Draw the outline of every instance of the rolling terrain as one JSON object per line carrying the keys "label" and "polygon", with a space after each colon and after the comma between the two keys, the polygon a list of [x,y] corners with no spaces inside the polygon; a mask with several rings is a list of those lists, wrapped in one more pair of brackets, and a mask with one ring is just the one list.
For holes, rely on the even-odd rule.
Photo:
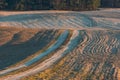
{"label": "rolling terrain", "polygon": [[120,80],[120,24],[120,9],[104,9],[106,10],[94,11],[75,12],[73,11],[42,11],[10,12],[0,12],[0,80]]}

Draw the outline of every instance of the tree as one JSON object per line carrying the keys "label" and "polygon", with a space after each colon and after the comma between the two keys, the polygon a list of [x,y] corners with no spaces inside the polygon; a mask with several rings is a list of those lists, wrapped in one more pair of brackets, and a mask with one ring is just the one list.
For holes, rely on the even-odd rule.
{"label": "tree", "polygon": [[101,0],[101,7],[120,7],[120,0]]}
{"label": "tree", "polygon": [[7,7],[7,2],[4,0],[0,0],[0,9],[5,9],[6,5]]}
{"label": "tree", "polygon": [[120,0],[114,0],[114,6],[116,7],[120,7]]}
{"label": "tree", "polygon": [[[98,8],[100,3],[100,0],[13,0],[15,1],[11,0],[0,0],[0,8],[4,9],[3,8],[10,10],[43,10],[41,9],[45,10],[48,9],[46,10],[50,9],[63,10],[93,10]],[[5,3],[9,3],[8,4],[5,8]],[[117,3],[116,5],[118,5]]]}

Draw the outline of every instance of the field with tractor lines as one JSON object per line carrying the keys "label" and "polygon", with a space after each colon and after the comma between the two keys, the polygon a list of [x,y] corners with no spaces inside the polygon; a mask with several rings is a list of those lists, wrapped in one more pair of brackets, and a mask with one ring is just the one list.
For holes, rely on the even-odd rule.
{"label": "field with tractor lines", "polygon": [[80,12],[74,11],[35,11],[15,12],[11,12],[1,11],[0,14],[0,80],[120,80],[120,24],[120,9],[104,9],[97,11],[84,11]]}

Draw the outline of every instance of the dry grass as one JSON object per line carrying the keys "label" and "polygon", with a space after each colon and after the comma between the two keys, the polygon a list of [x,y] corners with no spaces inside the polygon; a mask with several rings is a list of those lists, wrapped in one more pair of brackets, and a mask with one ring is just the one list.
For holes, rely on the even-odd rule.
{"label": "dry grass", "polygon": [[[22,28],[10,27],[0,27],[0,46],[1,46],[7,43],[8,42],[12,42],[17,44],[18,43],[25,42],[31,38],[39,31],[41,30],[35,29]],[[15,41],[10,41],[13,39]]]}

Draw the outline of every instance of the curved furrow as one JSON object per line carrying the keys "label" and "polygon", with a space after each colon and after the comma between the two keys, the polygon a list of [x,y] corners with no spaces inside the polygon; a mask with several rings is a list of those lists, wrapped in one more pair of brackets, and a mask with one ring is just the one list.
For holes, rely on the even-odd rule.
{"label": "curved furrow", "polygon": [[[105,54],[105,47],[106,49],[105,44],[104,44],[100,46],[102,47],[100,49],[101,53]],[[98,53],[100,53],[99,51]]]}
{"label": "curved furrow", "polygon": [[80,34],[79,31],[75,30],[73,33],[71,39],[70,37],[70,42],[68,42],[68,44],[62,49],[56,52],[56,54],[55,54],[51,57],[47,59],[46,60],[39,64],[35,67],[32,67],[34,68],[27,70],[29,71],[22,72],[13,76],[10,76],[6,79],[9,80],[15,79],[16,80],[22,77],[27,76],[31,74],[33,74],[41,71],[49,67],[54,64],[54,63],[60,59],[65,55],[75,48],[78,44],[79,41],[81,41],[81,36],[78,35]]}
{"label": "curved furrow", "polygon": [[[96,33],[96,38],[92,38],[96,40],[97,41],[94,41],[93,45],[90,46],[92,46],[91,53],[93,54],[97,54],[97,50],[99,50],[100,45],[101,41],[102,41],[99,35],[100,35],[100,32]],[[99,45],[98,47],[95,46]]]}
{"label": "curved furrow", "polygon": [[[89,51],[88,52],[89,46],[91,44],[87,44],[87,46],[85,46],[84,50],[85,51],[83,52],[87,54]],[[92,42],[90,38],[88,43],[90,43]],[[87,50],[87,51],[86,52],[86,50]]]}
{"label": "curved furrow", "polygon": [[[28,41],[26,45],[30,47],[28,48],[33,48],[30,50],[38,48],[40,50],[44,48],[46,46],[53,40],[53,42],[56,38],[57,37],[59,36],[59,32],[56,30],[44,30],[39,32],[33,37],[32,37],[30,41]],[[55,50],[55,49],[61,45],[59,44],[62,44],[68,35],[68,32],[65,33],[64,31],[63,35],[62,33],[58,39],[62,39],[60,40],[55,43],[54,44],[50,45],[51,46],[47,49],[50,51],[45,50],[47,51],[42,53],[44,54],[42,54],[41,52],[39,56],[35,55],[38,56],[34,59],[32,60],[34,61],[30,60],[25,63],[27,66],[29,64],[30,65],[37,61],[38,60],[48,54],[45,53],[48,53]],[[23,63],[22,64],[11,68],[6,69],[2,71],[0,71],[0,75],[3,75],[16,70],[20,69],[24,67],[26,67]],[[23,54],[30,54],[28,55],[27,56],[27,57],[31,55],[32,54],[34,54],[29,52],[29,53],[22,52],[24,53],[21,52],[21,56]],[[14,40],[9,43],[11,44],[13,42],[15,42],[15,40]],[[33,46],[33,47],[28,45],[32,44]],[[50,48],[50,47],[54,47],[53,49],[53,50]],[[57,47],[55,47],[53,46],[56,45]],[[58,44],[56,44],[57,42],[58,42]],[[16,63],[15,61],[14,65]]]}
{"label": "curved furrow", "polygon": [[92,50],[94,43],[98,42],[96,41],[100,39],[97,39],[97,35],[95,34],[94,36],[92,35],[91,39],[85,48],[84,52],[85,51],[88,51],[85,53],[89,54],[87,53],[92,53]]}
{"label": "curved furrow", "polygon": [[[11,56],[11,61],[8,61],[9,63],[14,61],[20,59],[21,62],[16,61],[17,64],[16,64],[5,69],[0,71],[0,80],[22,80],[21,78],[23,78],[23,80],[27,79],[27,80],[32,79],[57,80],[119,80],[120,78],[120,63],[119,59],[120,47],[120,28],[119,24],[120,22],[118,16],[117,18],[119,11],[115,16],[115,12],[104,11],[100,13],[100,11],[96,11],[88,12],[90,11],[80,12],[66,12],[68,13],[60,12],[52,12],[52,13],[48,11],[49,13],[44,12],[32,13],[34,12],[28,13],[28,12],[16,14],[11,14],[6,16],[0,17],[0,26],[10,26],[14,28],[17,27],[28,29],[41,29],[41,31],[34,32],[34,36],[33,34],[32,37],[28,37],[19,35],[20,34],[26,35],[27,34],[22,31],[15,32],[11,40],[1,46],[0,47],[0,62],[1,64],[1,59],[5,58],[6,64],[8,64],[5,57],[7,56]],[[4,51],[6,51],[8,50],[10,54],[4,54]],[[13,54],[16,57],[12,57]],[[1,38],[0,38],[1,41],[3,39]],[[32,33],[27,33],[30,34]]]}
{"label": "curved furrow", "polygon": [[108,49],[108,53],[113,53],[111,51],[113,47],[114,43],[115,45],[116,39],[114,38],[112,38],[110,42],[109,44],[108,42],[109,48]]}
{"label": "curved furrow", "polygon": [[88,35],[88,40],[85,47],[83,51],[83,53],[87,54],[87,51],[85,50],[88,50],[90,45],[91,42],[92,44],[92,36],[90,39]]}
{"label": "curved furrow", "polygon": [[90,43],[89,48],[90,49],[88,49],[91,54],[95,54],[93,52],[95,46],[100,40],[97,34],[98,34],[97,32],[95,36],[94,32],[92,35],[94,35],[94,37],[92,37],[93,41],[94,42]]}
{"label": "curved furrow", "polygon": [[[85,31],[84,29],[83,33],[84,34],[80,36],[84,37],[82,39],[82,43],[80,40],[80,42],[76,48],[64,57],[61,61],[57,63],[52,67],[39,73],[40,78],[48,79],[47,78],[51,80],[56,79],[60,79],[64,80],[66,79],[85,80],[89,79],[90,80],[99,80],[106,79],[113,80],[117,78],[117,70],[115,66],[116,62],[116,58],[114,54],[111,54],[111,52],[106,51],[106,49],[109,45],[113,47],[110,48],[118,47],[119,40],[114,37],[111,37],[114,35],[108,35],[108,32],[106,31],[100,31],[90,32],[89,30]],[[93,50],[90,51],[96,50],[93,52],[96,54],[89,54],[92,52],[87,51],[89,49],[85,49],[88,45],[90,46],[86,48],[92,48]],[[81,54],[85,52],[83,51],[86,51],[86,53],[85,54]],[[46,78],[43,76],[41,75],[46,75]],[[96,47],[94,48],[92,46]],[[94,34],[96,35],[93,35]],[[96,40],[93,40],[94,39]],[[103,49],[105,50],[102,50]],[[51,73],[53,74],[50,74]]]}
{"label": "curved furrow", "polygon": [[[99,42],[97,42],[94,48],[94,53],[100,53],[104,54],[106,52],[102,52],[103,50],[104,45],[105,37],[103,37],[103,34],[99,34],[98,37],[99,35]],[[100,35],[101,35],[101,36],[100,37]]]}
{"label": "curved furrow", "polygon": [[[114,76],[113,77],[114,71],[110,73],[110,70],[115,68],[113,66],[111,63],[107,62],[105,62],[102,69],[104,73],[103,72],[104,79],[108,79],[112,80],[112,79]],[[111,75],[112,75],[112,76],[111,77]]]}
{"label": "curved furrow", "polygon": [[[117,46],[116,45],[118,40],[115,38],[115,40],[112,45],[111,52],[111,53],[116,54],[117,54]],[[118,47],[118,49],[119,49],[119,48]]]}
{"label": "curved furrow", "polygon": [[84,37],[83,42],[81,42],[79,46],[81,48],[79,48],[75,50],[79,52],[76,53],[80,53],[83,54],[84,53],[84,49],[87,43],[88,41],[89,43],[89,39],[85,31],[83,37]]}
{"label": "curved furrow", "polygon": [[111,53],[112,48],[114,50],[118,49],[114,47],[117,45],[115,44],[119,44],[118,43],[116,38],[111,38],[112,36],[109,35],[110,38],[106,37],[104,35],[108,36],[106,35],[108,35],[108,33],[100,31],[101,32],[90,33],[95,35],[93,36],[92,34],[92,37],[88,42],[86,45],[87,45],[84,49],[84,51],[82,52],[89,53],[93,53],[91,54],[100,53]]}
{"label": "curved furrow", "polygon": [[83,49],[83,53],[86,54],[87,54],[85,49],[86,49],[88,45],[86,44],[89,44],[92,39],[92,35],[91,34],[86,32],[86,34],[85,34],[87,38],[85,45]]}
{"label": "curved furrow", "polygon": [[106,35],[108,34],[105,34],[105,41],[103,42],[104,44],[103,52],[108,53],[107,48],[108,50],[109,45],[108,47],[107,43],[109,39],[110,38]]}
{"label": "curved furrow", "polygon": [[111,42],[111,37],[112,36],[108,35],[108,41],[106,43],[106,53],[110,53],[110,48],[109,50]]}
{"label": "curved furrow", "polygon": [[87,79],[92,79],[93,76],[96,76],[94,75],[97,69],[100,64],[101,63],[93,63],[91,68],[90,68],[88,73],[89,73],[87,77]]}
{"label": "curved furrow", "polygon": [[36,62],[42,58],[46,56],[54,51],[59,47],[61,46],[68,36],[69,32],[70,31],[66,31],[64,32],[60,35],[58,39],[55,43],[56,44],[51,45],[47,50],[34,58],[25,63],[26,66],[29,66]]}
{"label": "curved furrow", "polygon": [[97,49],[101,49],[98,51],[101,51],[97,53],[103,53],[104,54],[105,53],[104,49],[107,47],[105,47],[106,43],[105,45],[106,37],[107,36],[103,36],[105,35],[107,34],[103,34],[103,35],[101,38],[102,40],[99,45],[101,46],[101,47]]}

